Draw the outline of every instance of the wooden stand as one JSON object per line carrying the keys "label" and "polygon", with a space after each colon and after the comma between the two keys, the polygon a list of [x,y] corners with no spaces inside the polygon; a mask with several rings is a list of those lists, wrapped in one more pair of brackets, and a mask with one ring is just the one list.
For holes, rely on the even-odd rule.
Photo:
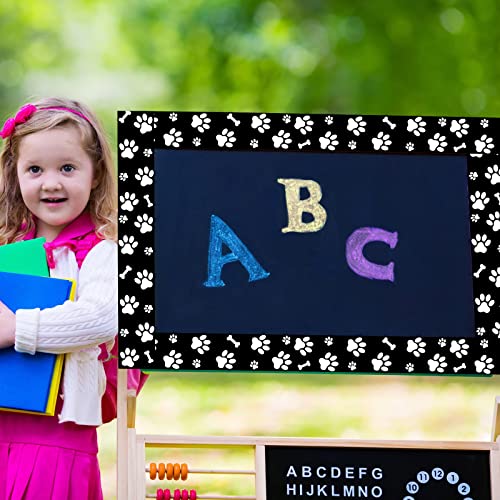
{"label": "wooden stand", "polygon": [[[127,391],[126,370],[120,369],[118,375],[117,470],[117,500],[142,500],[155,497],[146,495],[146,471],[149,471],[149,466],[146,462],[146,448],[253,448],[255,459],[255,469],[250,471],[225,470],[224,473],[255,474],[255,496],[201,496],[197,498],[229,499],[234,500],[273,500],[266,495],[266,471],[265,456],[266,446],[356,448],[449,450],[482,450],[489,451],[489,456],[492,500],[500,500],[500,397],[496,397],[491,442],[452,442],[430,441],[382,441],[302,438],[252,437],[208,437],[156,435],[141,435],[136,433],[135,425],[136,395],[133,391]],[[197,472],[212,473],[218,471],[204,470]]]}

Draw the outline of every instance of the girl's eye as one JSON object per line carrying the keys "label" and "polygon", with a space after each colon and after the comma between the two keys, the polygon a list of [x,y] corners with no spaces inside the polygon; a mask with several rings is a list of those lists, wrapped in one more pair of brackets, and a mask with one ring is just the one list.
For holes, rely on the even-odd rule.
{"label": "girl's eye", "polygon": [[36,174],[40,172],[41,168],[38,166],[30,166],[32,167],[28,167],[30,168],[28,169],[30,173]]}
{"label": "girl's eye", "polygon": [[68,173],[74,170],[74,167],[72,165],[68,164],[67,164],[63,166],[62,169],[64,172]]}

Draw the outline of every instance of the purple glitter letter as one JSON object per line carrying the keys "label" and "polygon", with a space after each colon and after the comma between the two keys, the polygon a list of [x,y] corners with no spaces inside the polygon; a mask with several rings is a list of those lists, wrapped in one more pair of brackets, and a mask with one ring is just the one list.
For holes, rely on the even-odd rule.
{"label": "purple glitter letter", "polygon": [[392,233],[379,228],[374,228],[366,227],[358,229],[351,234],[347,240],[346,245],[346,259],[349,266],[354,272],[360,276],[372,279],[394,281],[394,261],[385,266],[376,264],[369,261],[364,257],[363,252],[364,246],[371,242],[380,241],[389,245],[391,249],[394,249],[398,241],[398,232]]}

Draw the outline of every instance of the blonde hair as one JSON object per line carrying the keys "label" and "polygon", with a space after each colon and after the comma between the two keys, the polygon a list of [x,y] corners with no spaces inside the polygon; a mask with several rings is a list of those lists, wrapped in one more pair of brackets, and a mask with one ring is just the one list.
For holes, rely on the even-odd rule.
{"label": "blonde hair", "polygon": [[[35,227],[33,218],[22,198],[17,173],[17,165],[20,143],[23,137],[36,132],[69,125],[77,126],[80,131],[83,148],[92,160],[97,186],[91,191],[87,208],[98,233],[102,238],[117,241],[117,197],[116,180],[110,146],[102,125],[92,111],[82,103],[72,100],[60,98],[45,98],[32,103],[38,108],[34,114],[29,117],[25,123],[17,124],[13,132],[4,142],[0,158],[0,245],[19,240]],[[54,106],[62,106],[82,113],[89,121],[69,111],[57,109],[42,109]]]}

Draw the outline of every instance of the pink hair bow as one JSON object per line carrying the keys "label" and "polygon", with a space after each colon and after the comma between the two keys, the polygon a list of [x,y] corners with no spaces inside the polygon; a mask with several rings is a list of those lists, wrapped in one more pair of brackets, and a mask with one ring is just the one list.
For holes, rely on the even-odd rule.
{"label": "pink hair bow", "polygon": [[20,108],[20,110],[16,113],[15,117],[7,119],[2,128],[0,132],[0,136],[4,139],[8,137],[12,134],[14,130],[16,125],[26,122],[27,120],[37,109],[33,104],[27,104]]}

